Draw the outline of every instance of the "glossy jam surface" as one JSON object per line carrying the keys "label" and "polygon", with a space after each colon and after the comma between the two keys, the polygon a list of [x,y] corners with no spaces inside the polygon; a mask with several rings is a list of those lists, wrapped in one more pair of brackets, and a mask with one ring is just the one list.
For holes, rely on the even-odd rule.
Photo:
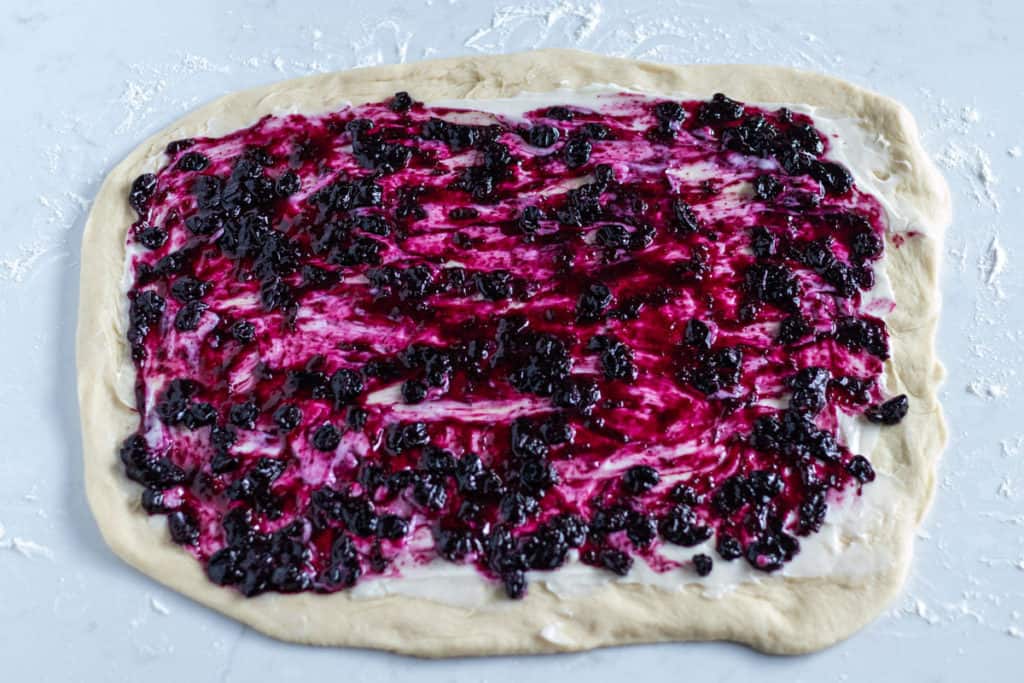
{"label": "glossy jam surface", "polygon": [[[709,101],[669,102],[627,94],[604,97],[598,105],[543,108],[513,119],[477,111],[427,107],[399,93],[395,99],[318,116],[267,117],[229,136],[172,142],[163,169],[135,180],[129,199],[140,217],[129,233],[129,340],[136,365],[140,428],[120,449],[128,476],[144,485],[143,507],[167,516],[170,535],[203,562],[211,579],[245,592],[343,589],[374,575],[401,575],[401,567],[437,560],[472,564],[516,598],[525,592],[527,570],[555,570],[572,557],[623,576],[639,560],[655,569],[707,575],[715,562],[745,562],[760,571],[779,570],[822,525],[830,503],[869,484],[875,474],[865,458],[849,452],[838,435],[839,416],[885,423],[902,418],[907,405],[881,404],[880,376],[888,348],[882,306],[868,295],[883,245],[884,212],[828,154],[829,143],[806,115],[758,109],[718,96]],[[690,548],[710,539],[718,551],[681,564],[660,553],[667,543]]]}

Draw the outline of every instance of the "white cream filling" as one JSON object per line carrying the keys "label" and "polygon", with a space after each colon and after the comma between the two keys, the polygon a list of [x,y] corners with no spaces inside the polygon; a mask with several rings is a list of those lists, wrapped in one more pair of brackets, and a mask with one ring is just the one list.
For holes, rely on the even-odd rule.
{"label": "white cream filling", "polygon": [[[801,552],[775,575],[794,577],[851,576],[874,573],[891,562],[885,550],[872,544],[870,533],[884,526],[895,493],[893,480],[880,471],[877,479],[859,494],[851,489],[843,494],[843,500],[830,502],[827,518],[820,532],[800,540]],[[543,587],[561,597],[581,596],[612,583],[635,583],[653,585],[671,591],[692,583],[702,584],[706,597],[722,596],[743,583],[762,581],[766,575],[751,568],[743,559],[725,563],[713,552],[714,538],[691,549],[665,544],[658,549],[662,557],[687,564],[694,554],[705,552],[715,559],[714,569],[708,577],[698,577],[689,566],[656,573],[638,556],[628,576],[619,577],[579,562],[577,551],[572,551],[568,564],[553,572],[529,572],[530,586]],[[888,142],[881,136],[873,137],[852,119],[830,116],[827,109],[805,105],[787,105],[791,110],[812,116],[816,128],[830,138],[829,158],[843,164],[852,172],[858,187],[876,197],[884,208],[890,232],[930,231],[915,209],[895,193],[896,179],[888,173]],[[483,577],[474,567],[437,560],[421,565],[410,559],[396,567],[400,576],[366,577],[349,591],[354,597],[369,598],[390,595],[408,595],[469,608],[507,604],[501,587]],[[477,110],[519,119],[525,111],[558,104],[597,108],[609,102],[609,95],[635,90],[611,84],[486,100],[461,99],[433,101],[430,105]],[[864,421],[839,413],[839,432],[842,443],[855,453],[870,453],[878,437],[878,428]],[[862,295],[865,307],[884,319],[894,296],[882,261],[875,264],[876,285]],[[129,242],[123,283],[126,294],[133,282],[128,264],[138,247]],[[166,162],[162,152],[148,159],[143,170],[155,171]],[[683,93],[664,93],[659,96],[681,100],[704,98]],[[217,122],[210,122],[204,134],[215,135],[231,132],[218,130]],[[564,636],[553,631],[541,635],[555,643]],[[782,103],[748,103],[771,110]],[[281,115],[295,112],[282,110]]]}

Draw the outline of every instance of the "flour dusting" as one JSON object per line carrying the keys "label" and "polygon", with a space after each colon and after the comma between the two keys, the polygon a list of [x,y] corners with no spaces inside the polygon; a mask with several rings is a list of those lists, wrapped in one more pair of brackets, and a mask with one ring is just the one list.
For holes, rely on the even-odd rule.
{"label": "flour dusting", "polygon": [[146,82],[135,80],[126,81],[120,100],[125,110],[124,116],[119,124],[114,128],[114,133],[118,135],[124,134],[138,127],[142,119],[153,113],[151,103],[156,96],[165,90],[167,86],[167,80],[161,78],[154,81]]}
{"label": "flour dusting", "polygon": [[[367,27],[364,37],[353,41],[352,45],[356,54],[356,66],[373,66],[390,62],[403,63],[407,61],[410,42],[413,36],[412,32],[405,29],[397,21],[388,19],[379,22],[374,26]],[[382,41],[377,36],[382,33],[389,37]],[[393,55],[395,59],[389,59]]]}
{"label": "flour dusting", "polygon": [[1006,268],[1008,260],[1007,253],[1005,249],[1000,242],[998,236],[994,236],[989,247],[989,257],[987,266],[986,283],[993,286]]}
{"label": "flour dusting", "polygon": [[512,34],[527,25],[536,25],[539,29],[534,39],[527,47],[534,48],[542,46],[562,20],[566,19],[572,26],[567,33],[575,46],[580,46],[592,36],[600,24],[604,9],[600,2],[587,2],[581,3],[562,0],[558,2],[502,6],[496,9],[489,25],[479,28],[465,40],[464,46],[483,52],[503,52]]}
{"label": "flour dusting", "polygon": [[151,597],[149,603],[150,601],[150,606],[154,612],[163,615],[169,615],[170,611],[168,607],[161,602],[155,597]]}
{"label": "flour dusting", "polygon": [[978,379],[969,383],[967,388],[968,392],[976,396],[984,398],[992,398],[996,399],[1005,397],[1008,393],[1008,389],[1005,385],[982,379]]}
{"label": "flour dusting", "polygon": [[988,205],[998,213],[1002,208],[996,189],[998,179],[993,170],[990,155],[978,145],[950,140],[936,157],[936,161],[945,169],[956,172],[969,182],[973,199],[980,205]]}
{"label": "flour dusting", "polygon": [[50,548],[28,539],[16,536],[7,539],[0,536],[0,548],[10,549],[28,559],[35,559],[39,558],[53,560],[55,555]]}
{"label": "flour dusting", "polygon": [[52,245],[46,241],[37,241],[18,247],[16,254],[0,256],[0,280],[18,283],[23,282],[27,276],[44,256],[49,253]]}

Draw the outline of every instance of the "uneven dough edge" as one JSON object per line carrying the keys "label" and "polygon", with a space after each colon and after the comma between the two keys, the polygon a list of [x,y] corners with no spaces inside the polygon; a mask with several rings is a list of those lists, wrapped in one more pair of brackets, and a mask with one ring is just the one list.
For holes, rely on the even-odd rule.
{"label": "uneven dough edge", "polygon": [[[510,55],[446,59],[312,76],[231,94],[202,107],[145,141],[110,172],[95,200],[83,234],[77,357],[86,487],[89,502],[106,543],[126,562],[161,582],[272,637],[303,643],[374,648],[427,657],[572,651],[619,644],[684,640],[731,640],[768,652],[792,654],[819,650],[849,636],[879,614],[899,592],[909,568],[915,528],[928,507],[934,486],[935,464],[945,442],[945,426],[935,392],[944,374],[934,354],[934,339],[940,304],[936,270],[942,234],[951,217],[948,187],[921,147],[913,117],[898,103],[835,78],[778,67],[735,65],[667,66],[606,57],[573,50],[544,50]],[[893,563],[883,572],[863,576],[798,579],[769,576],[716,599],[705,598],[694,584],[673,592],[635,584],[611,584],[583,598],[560,599],[536,584],[526,599],[470,610],[405,596],[354,600],[348,593],[283,595],[269,594],[249,599],[208,582],[198,562],[169,541],[162,518],[148,518],[138,504],[139,487],[124,478],[116,453],[119,442],[135,428],[134,374],[124,337],[126,306],[121,294],[125,233],[134,219],[125,199],[131,182],[170,140],[202,134],[220,134],[251,124],[260,116],[286,108],[312,113],[342,105],[384,98],[399,90],[409,90],[417,99],[510,97],[520,92],[582,87],[594,83],[614,83],[641,91],[708,96],[721,90],[740,100],[811,104],[860,120],[866,129],[883,133],[891,144],[889,173],[898,177],[898,192],[915,207],[928,231],[896,246],[890,238],[886,265],[898,302],[890,321],[892,356],[886,370],[891,389],[912,395],[911,413],[900,426],[885,430],[871,458],[877,469],[896,478],[901,495],[873,540],[892,549]],[[540,634],[554,623],[558,643]]]}

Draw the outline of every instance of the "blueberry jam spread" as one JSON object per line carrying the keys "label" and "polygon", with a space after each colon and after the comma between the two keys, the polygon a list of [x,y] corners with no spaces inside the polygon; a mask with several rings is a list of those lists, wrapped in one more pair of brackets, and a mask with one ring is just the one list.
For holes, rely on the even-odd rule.
{"label": "blueberry jam spread", "polygon": [[888,350],[888,331],[871,296],[887,218],[879,201],[856,186],[850,170],[830,157],[830,141],[806,114],[749,106],[719,94],[706,101],[672,101],[631,94],[609,95],[593,106],[550,106],[513,116],[422,104],[400,92],[391,99],[316,116],[269,116],[228,136],[173,141],[160,172],[138,176],[126,198],[139,217],[128,233],[128,341],[135,366],[140,426],[119,448],[126,475],[143,486],[142,508],[166,516],[170,537],[201,561],[210,580],[243,592],[339,591],[372,577],[401,577],[403,569],[441,562],[468,564],[514,599],[527,593],[529,579],[574,562],[626,577],[638,562],[692,582],[734,561],[766,573],[781,569],[822,526],[832,504],[858,495],[876,476],[866,456],[848,450],[840,423],[847,419],[871,429],[898,423],[909,410],[906,396],[887,397],[880,381]]}

